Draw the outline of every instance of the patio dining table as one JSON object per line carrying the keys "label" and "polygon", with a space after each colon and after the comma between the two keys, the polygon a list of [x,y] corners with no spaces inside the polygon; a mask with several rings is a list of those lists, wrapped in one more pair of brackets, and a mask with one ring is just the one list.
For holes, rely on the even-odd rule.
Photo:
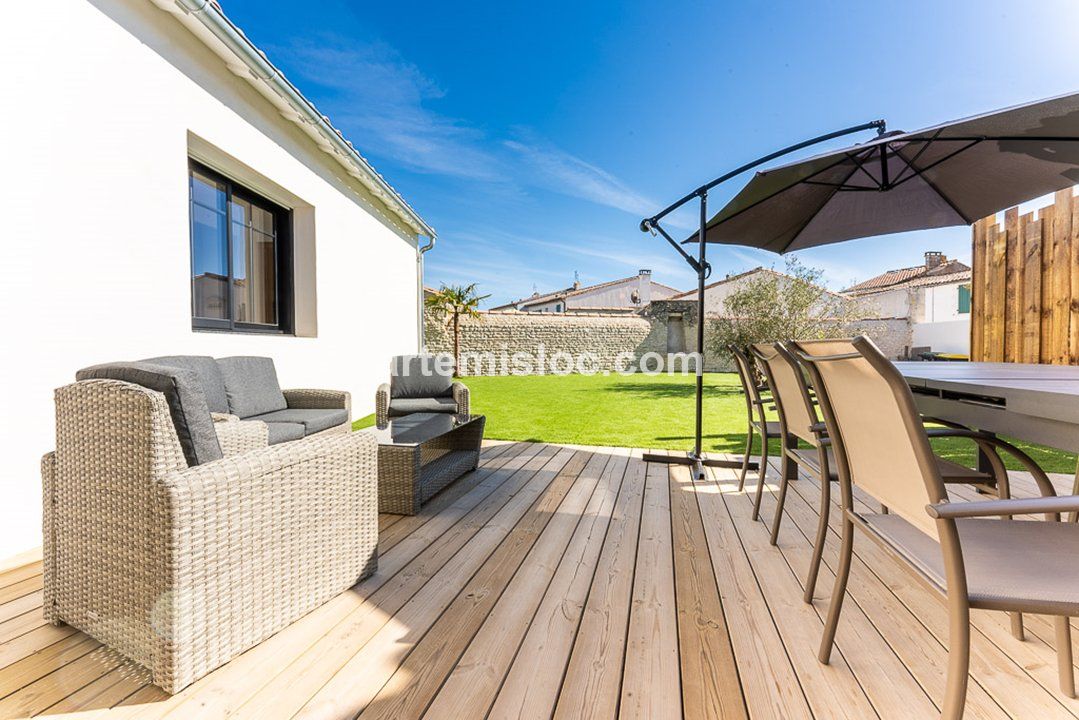
{"label": "patio dining table", "polygon": [[896,366],[907,380],[919,409],[923,414],[958,423],[970,427],[1069,452],[1079,453],[1079,366],[981,362],[895,362]]}

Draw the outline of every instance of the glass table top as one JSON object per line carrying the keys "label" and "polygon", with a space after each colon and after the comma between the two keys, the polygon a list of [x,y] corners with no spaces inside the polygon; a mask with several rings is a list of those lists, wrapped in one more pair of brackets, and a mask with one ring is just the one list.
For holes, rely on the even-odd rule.
{"label": "glass table top", "polygon": [[418,445],[445,434],[451,431],[477,421],[484,416],[478,415],[435,413],[414,413],[406,416],[391,418],[386,425],[375,426],[365,429],[374,434],[381,445]]}

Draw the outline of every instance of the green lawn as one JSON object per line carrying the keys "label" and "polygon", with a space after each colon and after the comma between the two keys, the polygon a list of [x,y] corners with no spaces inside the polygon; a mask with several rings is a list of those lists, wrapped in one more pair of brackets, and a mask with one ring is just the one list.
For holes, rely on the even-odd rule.
{"label": "green lawn", "polygon": [[[472,412],[487,415],[486,436],[492,439],[685,450],[692,448],[694,387],[692,376],[601,376],[570,375],[564,376],[486,377],[463,378],[471,390]],[[704,425],[704,449],[734,453],[742,451],[745,440],[745,404],[737,376],[730,373],[705,374]],[[1046,448],[1020,443],[1046,471],[1072,473],[1075,469],[1075,456]],[[973,463],[975,453],[971,442],[953,439],[933,441],[940,455],[959,462]],[[356,421],[356,428],[373,425],[373,415]]]}

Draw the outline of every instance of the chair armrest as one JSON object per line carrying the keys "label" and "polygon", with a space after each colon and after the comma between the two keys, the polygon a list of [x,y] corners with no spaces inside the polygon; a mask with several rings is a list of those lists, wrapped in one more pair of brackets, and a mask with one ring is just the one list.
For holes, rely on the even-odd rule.
{"label": "chair armrest", "polygon": [[[372,453],[377,457],[377,442],[374,435],[369,433],[328,434],[319,433],[297,441],[268,446],[248,452],[238,457],[229,457],[175,471],[165,476],[163,483],[172,494],[179,491],[198,492],[220,489],[231,482],[266,476],[334,455],[350,451]],[[241,425],[261,425],[265,428],[265,422],[240,422]]]}
{"label": "chair armrest", "polygon": [[265,422],[257,421],[242,421],[238,419],[234,421],[215,422],[214,426],[218,439],[224,457],[230,457],[268,446],[268,427]]}
{"label": "chair armrest", "polygon": [[377,388],[375,401],[376,415],[376,424],[379,426],[385,426],[388,422],[388,412],[390,400],[390,384],[384,383]]}
{"label": "chair armrest", "polygon": [[350,393],[346,391],[321,389],[289,389],[283,391],[287,405],[291,409],[346,409],[349,413],[349,420],[351,420],[351,402]]}
{"label": "chair armrest", "polygon": [[221,413],[211,412],[211,417],[214,423],[229,422],[239,422],[240,420],[239,416],[227,413]]}
{"label": "chair armrest", "polygon": [[[1044,470],[1026,453],[1014,445],[991,434],[958,426],[953,427],[927,428],[925,430],[929,438],[947,438],[951,437],[966,438],[974,441],[987,456],[1005,472],[1003,464],[996,452],[1003,451],[1018,460],[1025,470],[1031,474],[1043,496],[1048,497],[1056,495],[1055,489]],[[933,422],[940,422],[934,418]]]}
{"label": "chair armrest", "polygon": [[[930,423],[940,425],[947,429],[964,430],[971,430],[968,427],[957,423],[932,416],[924,415],[922,417],[923,423]],[[934,429],[926,428],[927,432]]]}
{"label": "chair armrest", "polygon": [[975,518],[1035,514],[1050,514],[1054,515],[1067,512],[1079,512],[1079,496],[1059,496],[967,502],[946,502],[926,506],[927,514],[936,519]]}
{"label": "chair armrest", "polygon": [[465,384],[458,381],[454,381],[451,386],[453,397],[457,405],[457,412],[460,414],[470,414],[470,394],[469,389]]}

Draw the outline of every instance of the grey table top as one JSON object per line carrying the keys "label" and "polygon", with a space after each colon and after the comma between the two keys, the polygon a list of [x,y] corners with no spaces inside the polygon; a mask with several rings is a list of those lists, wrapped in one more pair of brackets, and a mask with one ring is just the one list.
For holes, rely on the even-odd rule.
{"label": "grey table top", "polygon": [[1062,424],[1079,426],[1079,366],[965,362],[896,362],[896,366],[916,393],[935,395],[944,401],[951,401],[972,406],[979,405],[994,411]]}
{"label": "grey table top", "polygon": [[938,381],[991,384],[1001,381],[1032,381],[1052,383],[1063,381],[1079,382],[1079,366],[1045,365],[1009,363],[969,362],[896,362],[895,365],[908,380]]}

